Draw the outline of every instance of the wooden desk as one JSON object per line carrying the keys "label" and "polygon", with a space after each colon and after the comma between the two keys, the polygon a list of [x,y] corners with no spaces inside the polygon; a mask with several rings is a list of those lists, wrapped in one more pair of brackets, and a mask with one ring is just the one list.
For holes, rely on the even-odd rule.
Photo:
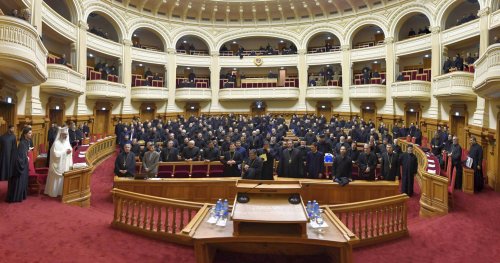
{"label": "wooden desk", "polygon": [[324,219],[329,227],[320,232],[307,225],[307,235],[303,237],[295,235],[280,228],[276,228],[271,225],[252,229],[243,235],[233,236],[234,221],[228,220],[226,227],[220,227],[207,223],[210,214],[206,213],[199,225],[194,228],[191,233],[194,243],[196,259],[198,263],[208,263],[213,261],[217,250],[229,251],[242,253],[263,254],[309,255],[320,254],[327,254],[330,258],[330,262],[352,262],[352,245],[359,241],[353,233],[343,225],[341,221],[328,209],[324,211]]}

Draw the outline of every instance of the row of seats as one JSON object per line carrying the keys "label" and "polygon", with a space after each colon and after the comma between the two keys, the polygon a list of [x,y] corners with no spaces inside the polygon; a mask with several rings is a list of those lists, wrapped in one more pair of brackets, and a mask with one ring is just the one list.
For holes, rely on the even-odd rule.
{"label": "row of seats", "polygon": [[[87,80],[102,80],[102,73],[100,72],[95,71],[93,67],[91,67],[87,66]],[[108,76],[107,74],[107,81],[119,83],[118,76],[109,74]]]}
{"label": "row of seats", "polygon": [[422,68],[418,68],[420,69],[405,70],[400,73],[402,74],[404,79],[403,81],[411,81],[415,80],[430,81],[431,79],[431,70],[430,68],[426,69]]}
{"label": "row of seats", "polygon": [[153,87],[164,87],[164,84],[163,77],[158,77],[161,79],[159,80],[153,80],[153,76],[149,76],[145,79],[140,75],[136,74],[132,74],[132,87],[141,86],[149,86],[149,85]]}
{"label": "row of seats", "polygon": [[[50,64],[62,64],[61,62],[61,58],[58,56],[51,54],[50,53],[47,57],[47,63]],[[63,64],[72,69],[74,69],[73,68],[72,64],[67,63]]]}
{"label": "row of seats", "polygon": [[327,49],[327,47],[313,47],[308,50],[308,53],[314,54],[315,53],[335,52],[340,51],[341,46],[331,46],[331,47]]}

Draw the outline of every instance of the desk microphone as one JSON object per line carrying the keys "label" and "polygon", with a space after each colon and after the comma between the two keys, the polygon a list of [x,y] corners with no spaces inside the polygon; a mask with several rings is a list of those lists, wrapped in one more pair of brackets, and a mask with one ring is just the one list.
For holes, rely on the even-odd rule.
{"label": "desk microphone", "polygon": [[261,185],[262,185],[262,183],[258,183],[258,184],[243,193],[239,193],[237,197],[237,202],[240,203],[248,203],[250,199],[247,194],[248,193],[257,187]]}

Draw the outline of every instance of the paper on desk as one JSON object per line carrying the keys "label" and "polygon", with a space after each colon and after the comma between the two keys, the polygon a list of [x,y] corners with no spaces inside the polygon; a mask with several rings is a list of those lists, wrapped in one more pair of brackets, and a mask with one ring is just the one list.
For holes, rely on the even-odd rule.
{"label": "paper on desk", "polygon": [[214,224],[217,222],[217,218],[212,216],[207,220],[207,223]]}
{"label": "paper on desk", "polygon": [[227,222],[227,218],[223,219],[219,219],[216,224],[218,226],[222,226],[222,227],[226,226]]}
{"label": "paper on desk", "polygon": [[324,224],[318,225],[315,220],[314,220],[310,222],[310,226],[314,229],[321,228],[327,228],[328,226],[329,225],[325,222],[322,223]]}
{"label": "paper on desk", "polygon": [[436,174],[436,170],[429,170],[427,171],[431,174]]}

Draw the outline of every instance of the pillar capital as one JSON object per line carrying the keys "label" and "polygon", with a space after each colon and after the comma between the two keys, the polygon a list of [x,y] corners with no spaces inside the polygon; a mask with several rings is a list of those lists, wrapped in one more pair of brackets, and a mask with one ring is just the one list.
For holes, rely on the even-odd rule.
{"label": "pillar capital", "polygon": [[341,50],[344,51],[349,51],[351,49],[350,45],[341,45]]}
{"label": "pillar capital", "polygon": [[89,26],[87,22],[82,20],[79,20],[78,23],[78,27],[81,29],[86,31],[89,30]]}
{"label": "pillar capital", "polygon": [[132,46],[133,42],[131,40],[127,39],[123,39],[122,42],[124,45],[128,46]]}
{"label": "pillar capital", "polygon": [[210,50],[210,55],[213,57],[219,57],[220,55],[219,51],[213,50],[211,52]]}
{"label": "pillar capital", "polygon": [[297,54],[300,55],[306,55],[307,54],[307,50],[305,49],[301,49],[297,51]]}
{"label": "pillar capital", "polygon": [[384,43],[386,44],[390,44],[394,43],[394,38],[392,37],[387,37],[384,39]]}
{"label": "pillar capital", "polygon": [[477,14],[478,17],[483,17],[488,15],[492,12],[491,11],[490,7],[486,7],[484,8],[479,10]]}
{"label": "pillar capital", "polygon": [[176,49],[172,48],[167,48],[167,53],[170,54],[175,54],[176,53]]}
{"label": "pillar capital", "polygon": [[428,29],[433,33],[431,34],[437,34],[441,32],[441,27],[439,26],[433,26]]}

